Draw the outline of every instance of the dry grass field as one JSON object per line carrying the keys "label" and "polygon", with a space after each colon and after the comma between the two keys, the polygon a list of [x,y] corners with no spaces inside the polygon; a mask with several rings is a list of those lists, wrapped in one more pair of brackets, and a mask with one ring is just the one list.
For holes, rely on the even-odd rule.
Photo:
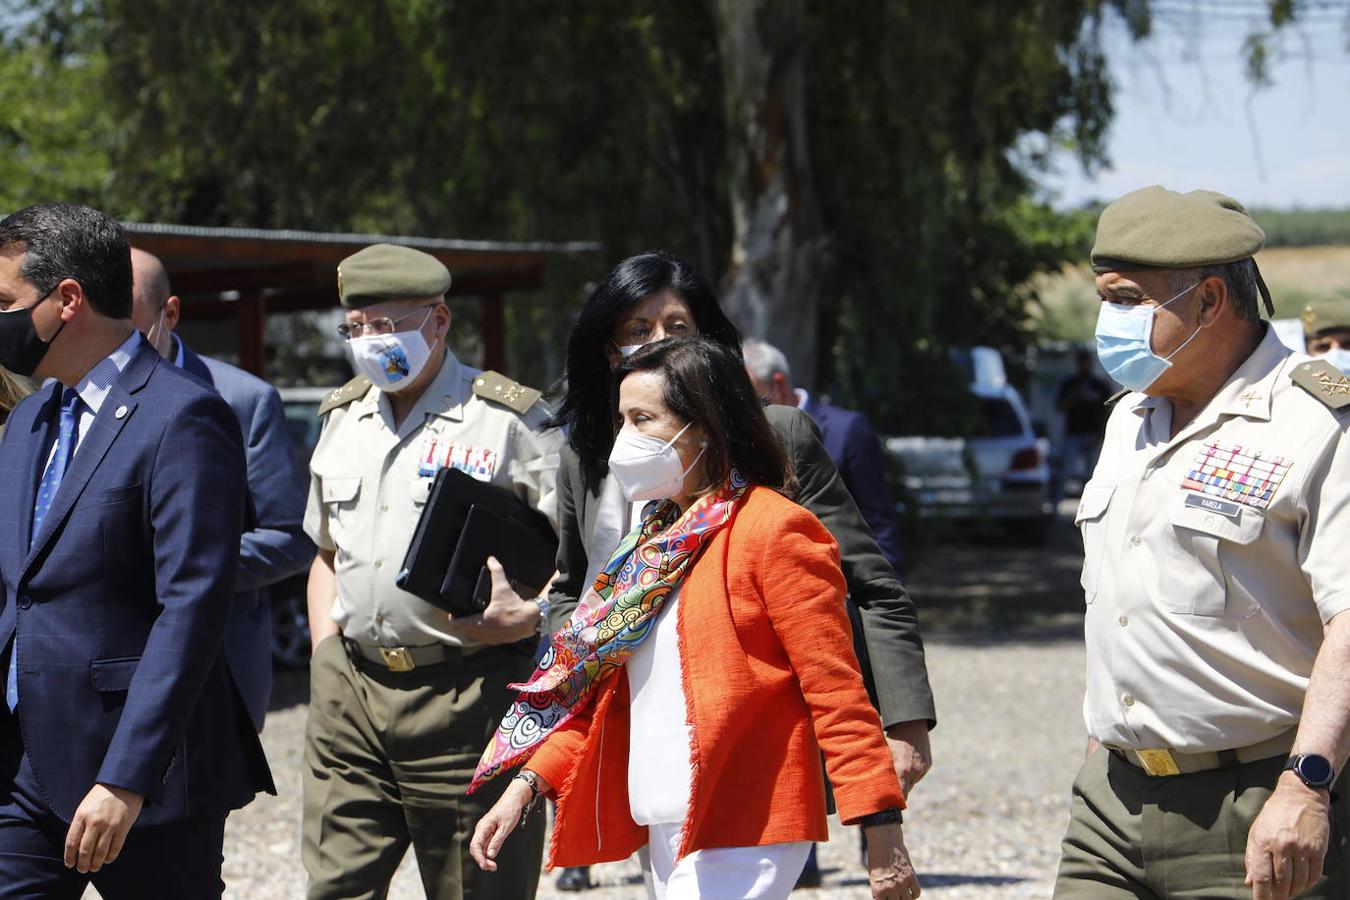
{"label": "dry grass field", "polygon": [[[1270,289],[1276,306],[1276,318],[1296,318],[1306,300],[1320,293],[1344,291],[1350,292],[1350,246],[1329,246],[1325,247],[1273,248],[1258,253],[1257,262]],[[1039,277],[1036,285],[1044,307],[1033,311],[1039,332],[1045,340],[1087,341],[1091,339],[1097,315],[1097,302],[1093,286],[1093,274],[1087,265],[1068,267],[1059,273]]]}

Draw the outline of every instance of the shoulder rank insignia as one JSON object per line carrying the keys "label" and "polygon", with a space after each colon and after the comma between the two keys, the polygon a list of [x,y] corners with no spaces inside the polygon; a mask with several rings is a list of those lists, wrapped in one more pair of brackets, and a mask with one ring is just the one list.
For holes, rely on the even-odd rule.
{"label": "shoulder rank insignia", "polygon": [[1350,406],[1350,379],[1337,368],[1324,360],[1315,359],[1298,364],[1290,374],[1291,380],[1334,411]]}
{"label": "shoulder rank insignia", "polygon": [[522,415],[529,411],[542,396],[540,391],[522,385],[495,371],[484,371],[474,378],[473,393],[483,399],[501,404]]}
{"label": "shoulder rank insignia", "polygon": [[326,395],[318,408],[317,416],[322,417],[333,409],[347,404],[365,395],[373,384],[364,376],[358,376]]}

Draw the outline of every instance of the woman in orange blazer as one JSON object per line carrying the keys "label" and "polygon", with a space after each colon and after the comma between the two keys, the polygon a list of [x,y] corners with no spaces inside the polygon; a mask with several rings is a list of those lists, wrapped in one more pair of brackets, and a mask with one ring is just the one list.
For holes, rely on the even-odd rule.
{"label": "woman in orange blazer", "polygon": [[549,865],[573,866],[624,859],[643,846],[649,847],[651,880],[658,898],[786,898],[813,842],[827,839],[825,790],[818,765],[822,748],[841,819],[867,828],[869,873],[875,897],[908,900],[920,894],[899,826],[904,800],[876,714],[866,696],[842,602],[845,587],[834,540],[816,518],[787,498],[794,486],[791,471],[737,355],[716,342],[682,337],[649,344],[624,360],[617,370],[619,430],[608,465],[630,501],[652,501],[551,645],[484,754],[474,784],[526,761],[500,800],[478,824],[470,849],[479,865],[490,871],[502,842],[543,795],[557,799]]}

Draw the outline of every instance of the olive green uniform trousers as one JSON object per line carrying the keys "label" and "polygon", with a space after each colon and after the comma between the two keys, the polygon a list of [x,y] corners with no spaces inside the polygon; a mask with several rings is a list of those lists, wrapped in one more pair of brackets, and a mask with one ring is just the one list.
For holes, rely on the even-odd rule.
{"label": "olive green uniform trousers", "polygon": [[398,673],[350,656],[339,637],[323,640],[311,661],[311,698],[306,732],[303,795],[302,858],[309,877],[309,900],[377,900],[387,895],[390,880],[409,847],[413,847],[426,896],[432,900],[497,898],[515,900],[533,897],[539,880],[545,828],[543,812],[537,811],[507,839],[498,856],[498,872],[482,872],[467,853],[475,825],[499,797],[510,779],[504,774],[471,795],[466,792],[481,754],[514,696],[506,685],[528,679],[534,660],[513,648],[488,648],[464,658]]}
{"label": "olive green uniform trousers", "polygon": [[[1062,846],[1062,857],[1054,893],[1055,900],[1122,900],[1129,897],[1165,900],[1250,900],[1253,890],[1245,884],[1245,851],[1249,829],[1272,791],[1286,760],[1285,756],[1188,775],[1154,777],[1104,749],[1089,755],[1074,782],[1070,823]],[[1301,897],[1311,900],[1344,900],[1350,896],[1350,845],[1350,797],[1345,796],[1350,780],[1343,775],[1337,787],[1343,798],[1332,807],[1331,839],[1320,882]]]}

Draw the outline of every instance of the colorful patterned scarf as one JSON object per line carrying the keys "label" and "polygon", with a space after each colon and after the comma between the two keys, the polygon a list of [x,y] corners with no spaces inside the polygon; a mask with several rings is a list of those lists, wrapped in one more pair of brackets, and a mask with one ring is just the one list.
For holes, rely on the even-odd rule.
{"label": "colorful patterned scarf", "polygon": [[697,500],[682,516],[672,500],[660,501],[647,511],[640,525],[625,536],[564,627],[551,637],[550,644],[528,683],[509,685],[520,692],[481,757],[469,791],[529,757],[548,736],[586,706],[602,677],[622,666],[653,628],[659,611],[714,535],[729,521],[749,484],[733,469],[728,485]]}

